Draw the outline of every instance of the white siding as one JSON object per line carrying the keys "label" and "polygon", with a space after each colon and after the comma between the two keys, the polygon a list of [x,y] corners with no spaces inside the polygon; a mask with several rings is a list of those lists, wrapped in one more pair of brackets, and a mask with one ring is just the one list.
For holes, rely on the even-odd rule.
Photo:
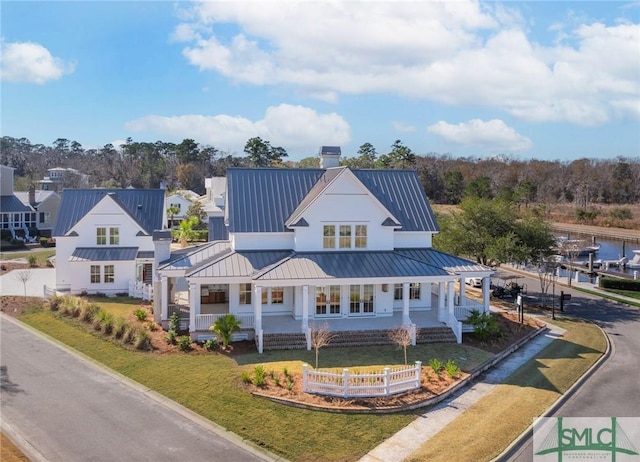
{"label": "white siding", "polygon": [[230,239],[234,250],[275,250],[292,249],[294,244],[294,233],[289,232],[287,233],[230,233]]}
{"label": "white siding", "polygon": [[416,231],[412,232],[404,232],[399,230],[394,233],[394,248],[432,248],[432,239],[433,233],[429,232],[420,232]]}

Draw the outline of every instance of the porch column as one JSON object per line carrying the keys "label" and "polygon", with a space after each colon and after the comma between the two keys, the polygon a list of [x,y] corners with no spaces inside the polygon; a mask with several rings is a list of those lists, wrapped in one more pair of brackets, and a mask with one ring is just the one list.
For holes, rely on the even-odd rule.
{"label": "porch column", "polygon": [[162,276],[161,279],[160,302],[161,302],[161,320],[168,320],[168,300],[170,295],[168,289],[168,279],[166,276]]}
{"label": "porch column", "polygon": [[452,314],[454,314],[454,281],[449,281],[447,284],[448,288],[447,307],[447,311]]}
{"label": "porch column", "polygon": [[305,284],[302,288],[302,319],[303,325],[305,332],[308,327],[309,323],[309,286]]}
{"label": "porch column", "polygon": [[402,287],[403,293],[403,310],[402,314],[403,324],[407,324],[410,323],[409,310],[410,288],[410,284],[405,282]]}
{"label": "porch column", "polygon": [[466,296],[466,285],[465,278],[461,276],[459,284],[460,288],[460,303],[461,305],[465,304],[464,300]]}
{"label": "porch column", "polygon": [[200,285],[194,282],[189,282],[189,299],[190,303],[189,318],[189,332],[196,332],[196,315],[199,315],[201,311],[200,298]]}
{"label": "porch column", "polygon": [[263,340],[262,317],[262,286],[254,286],[254,312],[255,334],[257,339],[258,353],[263,353]]}
{"label": "porch column", "polygon": [[489,312],[490,306],[490,294],[491,290],[490,285],[491,278],[489,277],[484,277],[482,281],[483,308],[484,313]]}
{"label": "porch column", "polygon": [[445,282],[439,282],[438,285],[438,321],[444,322],[446,317],[444,313],[445,305]]}

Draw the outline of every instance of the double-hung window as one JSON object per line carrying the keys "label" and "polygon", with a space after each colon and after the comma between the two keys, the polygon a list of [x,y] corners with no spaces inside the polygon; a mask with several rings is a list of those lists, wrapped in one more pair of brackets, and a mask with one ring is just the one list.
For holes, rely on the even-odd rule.
{"label": "double-hung window", "polygon": [[90,282],[93,283],[100,283],[101,275],[100,266],[98,265],[91,265],[90,272]]}
{"label": "double-hung window", "polygon": [[104,268],[104,282],[107,283],[114,283],[115,279],[114,265],[105,265]]}
{"label": "double-hung window", "polygon": [[242,283],[240,284],[239,295],[239,302],[240,304],[249,305],[252,303],[252,288],[250,283]]}
{"label": "double-hung window", "polygon": [[327,249],[331,249],[335,248],[335,225],[324,225],[323,230],[323,248]]}
{"label": "double-hung window", "polygon": [[96,230],[96,244],[99,245],[106,245],[107,241],[106,240],[107,227],[97,227]]}
{"label": "double-hung window", "polygon": [[109,244],[112,245],[119,245],[119,228],[115,227],[111,227],[113,228],[109,228]]}

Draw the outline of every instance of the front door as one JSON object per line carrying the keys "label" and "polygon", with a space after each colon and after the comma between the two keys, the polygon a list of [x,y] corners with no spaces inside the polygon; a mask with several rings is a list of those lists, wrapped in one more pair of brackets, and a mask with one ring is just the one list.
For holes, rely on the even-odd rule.
{"label": "front door", "polygon": [[350,285],[350,310],[349,312],[350,316],[366,315],[370,315],[374,313],[373,297],[374,291],[374,286],[371,284],[367,284],[363,285]]}

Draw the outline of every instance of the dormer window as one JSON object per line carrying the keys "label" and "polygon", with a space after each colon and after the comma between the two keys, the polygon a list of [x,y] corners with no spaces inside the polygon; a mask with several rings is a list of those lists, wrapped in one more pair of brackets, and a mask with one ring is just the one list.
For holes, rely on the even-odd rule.
{"label": "dormer window", "polygon": [[[323,225],[323,248],[326,249],[367,249],[367,225],[338,224],[340,225]],[[336,243],[336,228],[338,228],[339,235]]]}

